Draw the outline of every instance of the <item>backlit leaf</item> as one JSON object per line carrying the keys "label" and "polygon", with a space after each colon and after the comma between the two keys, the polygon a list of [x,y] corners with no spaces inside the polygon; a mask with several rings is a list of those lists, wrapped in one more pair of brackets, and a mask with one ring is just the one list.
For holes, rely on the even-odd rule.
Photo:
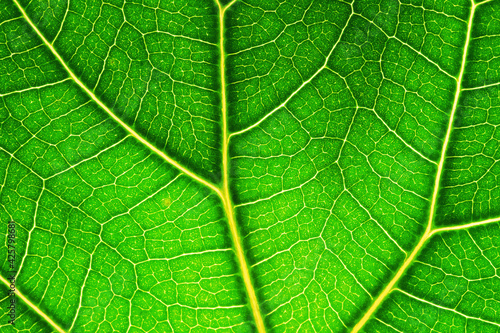
{"label": "backlit leaf", "polygon": [[[494,0],[191,0],[0,0],[0,218],[3,234],[0,258],[2,332],[431,332],[500,332],[500,47],[500,1]],[[14,325],[9,324],[11,280],[14,275],[17,293]],[[9,259],[9,222],[15,220],[15,262]]]}

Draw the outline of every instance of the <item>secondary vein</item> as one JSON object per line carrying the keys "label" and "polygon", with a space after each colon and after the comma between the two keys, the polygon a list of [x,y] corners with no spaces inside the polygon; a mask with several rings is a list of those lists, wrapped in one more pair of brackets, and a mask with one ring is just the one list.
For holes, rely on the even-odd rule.
{"label": "secondary vein", "polygon": [[419,252],[428,239],[433,235],[433,223],[435,216],[436,206],[442,174],[446,157],[446,153],[453,127],[454,119],[457,108],[461,90],[462,82],[470,39],[472,22],[476,6],[471,0],[471,9],[468,24],[466,39],[462,56],[462,61],[457,83],[454,100],[449,120],[446,134],[441,151],[441,155],[436,175],[429,216],[426,229],[423,235],[410,255],[403,263],[389,283],[375,300],[367,311],[357,324],[353,328],[352,333],[358,333],[366,323],[372,316],[388,295],[394,290],[395,286]]}
{"label": "secondary vein", "polygon": [[83,82],[75,75],[52,45],[43,35],[31,20],[17,0],[13,0],[25,19],[43,42],[50,50],[70,76],[80,88],[84,90],[87,95],[96,103],[113,119],[129,133],[139,141],[153,151],[170,164],[188,176],[211,189],[222,199],[222,193],[218,187],[197,175],[177,162],[172,158],[160,150],[150,143],[124,122],[116,115],[103,103],[99,100],[91,90],[87,88]]}
{"label": "secondary vein", "polygon": [[306,80],[285,99],[285,101],[276,107],[253,124],[243,129],[236,132],[231,133],[228,137],[236,136],[244,133],[258,126],[277,111],[287,105],[289,101],[307,85],[323,71],[328,65],[329,60],[333,52],[337,46],[340,42],[345,31],[350,21],[354,14],[351,8],[351,13],[344,27],[341,31],[337,40],[331,48],[322,65],[311,77]]}
{"label": "secondary vein", "polygon": [[[221,190],[213,184],[198,176],[178,163],[170,157],[143,138],[117,116],[105,105],[99,100],[91,90],[87,88],[66,64],[63,59],[48,40],[44,36],[32,21],[17,0],[13,0],[23,17],[42,41],[45,46],[49,48],[49,49],[66,71],[79,87],[84,90],[91,99],[96,103],[112,118],[129,133],[138,140],[161,157],[170,164],[188,176],[211,189],[224,201],[224,197]],[[32,309],[51,325],[56,330],[61,333],[66,333],[63,329],[56,324],[52,319],[17,290],[16,294]],[[4,277],[0,276],[0,281],[9,286],[9,282]]]}

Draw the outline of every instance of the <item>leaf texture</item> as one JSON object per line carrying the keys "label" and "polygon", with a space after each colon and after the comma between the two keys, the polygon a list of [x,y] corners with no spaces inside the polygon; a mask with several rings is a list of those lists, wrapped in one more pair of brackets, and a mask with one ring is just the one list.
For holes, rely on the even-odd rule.
{"label": "leaf texture", "polygon": [[0,323],[3,332],[500,332],[500,168],[500,132],[500,2],[495,0],[351,0],[126,0],[0,0],[0,209],[4,233],[0,279],[4,283],[0,305],[7,310],[10,267],[7,258],[7,221],[16,221],[17,325],[7,325],[8,314]]}

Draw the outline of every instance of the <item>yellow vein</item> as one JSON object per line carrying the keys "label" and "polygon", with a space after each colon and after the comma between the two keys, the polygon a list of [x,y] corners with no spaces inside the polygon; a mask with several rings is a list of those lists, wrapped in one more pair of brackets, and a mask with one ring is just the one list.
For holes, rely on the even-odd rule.
{"label": "yellow vein", "polygon": [[431,235],[438,233],[449,231],[462,230],[472,228],[477,226],[486,225],[488,224],[500,222],[500,217],[496,217],[496,218],[489,219],[481,221],[469,223],[468,224],[449,227],[444,227],[436,229],[434,229],[431,233]]}
{"label": "yellow vein", "polygon": [[352,331],[352,333],[360,332],[360,330],[366,323],[393,289],[396,284],[400,279],[419,252],[422,247],[432,234],[432,227],[435,213],[436,205],[440,182],[446,156],[446,152],[453,126],[454,118],[458,105],[466,59],[470,40],[472,22],[476,6],[476,5],[472,3],[468,24],[468,28],[462,58],[461,68],[458,77],[454,101],[448,124],[446,136],[443,145],[436,175],[428,222],[425,232],[412,252],[402,265],[388,284],[372,304],[365,314],[355,326]]}
{"label": "yellow vein", "polygon": [[472,6],[469,19],[467,32],[463,55],[462,56],[462,62],[460,71],[457,83],[455,95],[451,113],[449,120],[448,125],[446,136],[443,145],[439,164],[435,181],[433,194],[431,204],[431,208],[426,233],[427,234],[431,232],[436,206],[438,192],[445,161],[447,147],[448,147],[450,136],[452,131],[455,114],[458,107],[458,103],[460,95],[461,90],[462,82],[470,39],[472,22],[476,6],[472,2]]}
{"label": "yellow vein", "polygon": [[461,90],[465,91],[476,90],[483,89],[500,85],[500,82],[496,82],[498,83],[494,83],[481,86],[476,87],[464,88]]}
{"label": "yellow vein", "polygon": [[53,54],[75,82],[85,91],[92,100],[96,103],[111,117],[135,138],[157,154],[173,166],[188,176],[211,189],[215,192],[222,198],[222,194],[219,188],[187,169],[143,138],[117,116],[105,105],[96,97],[94,93],[85,86],[66,64],[62,58],[52,45],[47,40],[34,24],[28,16],[17,0],[14,0],[14,2],[22,14],[24,18],[42,40],[44,44],[48,47]]}
{"label": "yellow vein", "polygon": [[475,4],[475,6],[477,6],[485,4],[494,1],[492,0],[489,0],[485,1]]}
{"label": "yellow vein", "polygon": [[[62,333],[67,333],[60,327],[50,318],[35,305],[31,302],[17,289],[16,289],[15,293],[17,297],[18,297],[31,308],[46,321],[59,332]],[[10,282],[2,276],[0,276],[0,281],[2,281],[9,289],[10,287]]]}
{"label": "yellow vein", "polygon": [[391,291],[402,276],[411,262],[412,262],[421,248],[428,238],[425,233],[415,248],[410,255],[406,260],[386,287],[382,292],[375,300],[365,314],[353,329],[351,333],[355,333],[359,331],[371,317],[376,310]]}
{"label": "yellow vein", "polygon": [[220,70],[222,110],[223,134],[222,154],[223,164],[223,202],[237,258],[241,270],[242,276],[249,300],[258,333],[265,333],[266,331],[263,319],[260,310],[259,304],[252,282],[241,239],[237,228],[235,216],[230,194],[229,183],[229,164],[228,143],[229,139],[228,134],[228,123],[226,89],[225,66],[224,33],[224,16],[225,12],[230,6],[234,4],[236,0],[234,0],[224,7],[221,3],[217,0],[217,4],[219,8],[219,16],[220,38],[219,42],[220,52]]}
{"label": "yellow vein", "polygon": [[14,94],[22,93],[28,91],[43,89],[43,88],[48,87],[54,86],[72,79],[68,78],[65,78],[65,79],[55,82],[49,83],[44,85],[33,87],[31,87],[24,89],[13,91],[9,91],[9,92],[4,94],[0,94],[0,97],[3,97],[8,96]]}

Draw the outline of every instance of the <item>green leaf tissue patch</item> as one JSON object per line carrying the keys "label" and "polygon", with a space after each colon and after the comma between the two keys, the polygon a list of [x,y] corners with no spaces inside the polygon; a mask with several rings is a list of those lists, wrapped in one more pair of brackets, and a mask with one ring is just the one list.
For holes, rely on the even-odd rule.
{"label": "green leaf tissue patch", "polygon": [[176,333],[403,332],[500,332],[500,0],[0,0],[0,333],[170,332]]}

